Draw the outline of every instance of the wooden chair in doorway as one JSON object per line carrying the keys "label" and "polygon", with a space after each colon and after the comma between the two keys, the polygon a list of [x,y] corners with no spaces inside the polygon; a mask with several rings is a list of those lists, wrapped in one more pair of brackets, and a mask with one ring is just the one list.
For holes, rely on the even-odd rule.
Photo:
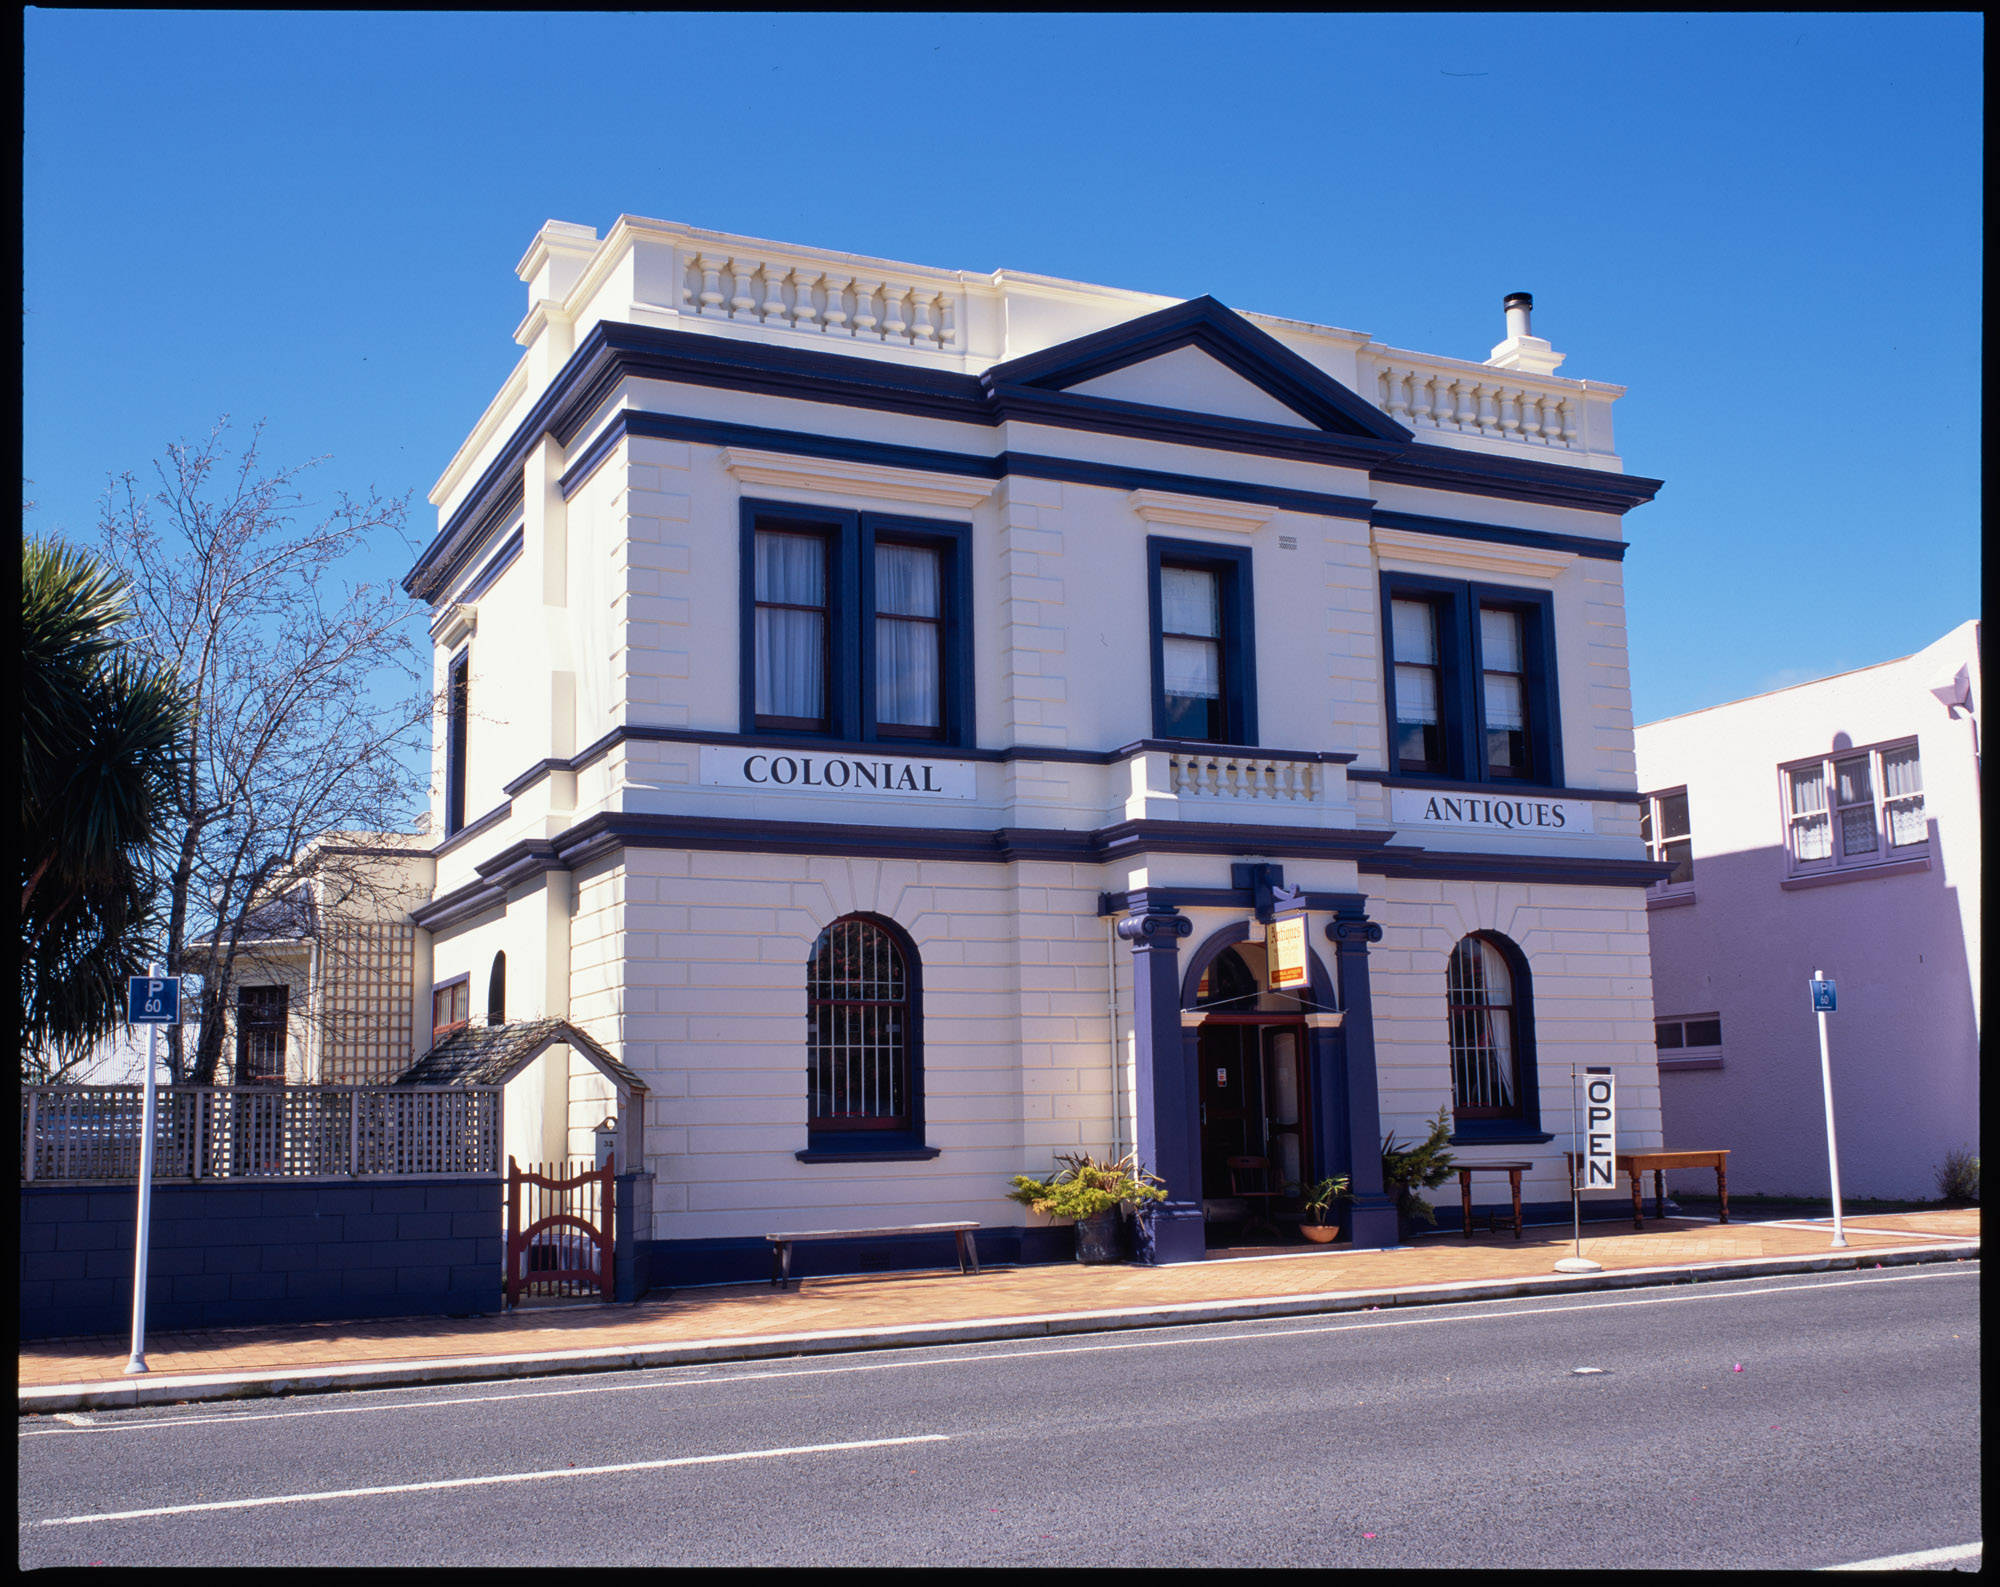
{"label": "wooden chair in doorway", "polygon": [[1285,1188],[1275,1176],[1269,1159],[1259,1156],[1232,1156],[1226,1160],[1232,1196],[1244,1200],[1249,1210],[1241,1232],[1247,1237],[1260,1226],[1276,1238],[1282,1233],[1270,1216],[1272,1204],[1285,1195]]}

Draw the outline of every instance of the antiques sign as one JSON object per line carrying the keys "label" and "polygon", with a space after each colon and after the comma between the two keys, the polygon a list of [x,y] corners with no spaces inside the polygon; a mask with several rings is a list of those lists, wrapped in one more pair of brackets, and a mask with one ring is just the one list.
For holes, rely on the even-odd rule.
{"label": "antiques sign", "polygon": [[1526,833],[1541,836],[1594,833],[1591,805],[1584,801],[1481,793],[1395,788],[1391,789],[1391,821],[1398,826]]}
{"label": "antiques sign", "polygon": [[802,750],[732,746],[702,746],[700,753],[700,780],[705,785],[854,795],[883,800],[916,797],[972,799],[976,797],[975,764],[967,761],[922,759],[870,754],[834,754]]}
{"label": "antiques sign", "polygon": [[1275,989],[1287,989],[1306,986],[1308,978],[1307,953],[1307,917],[1302,913],[1279,916],[1272,921],[1268,932],[1269,955],[1269,983]]}

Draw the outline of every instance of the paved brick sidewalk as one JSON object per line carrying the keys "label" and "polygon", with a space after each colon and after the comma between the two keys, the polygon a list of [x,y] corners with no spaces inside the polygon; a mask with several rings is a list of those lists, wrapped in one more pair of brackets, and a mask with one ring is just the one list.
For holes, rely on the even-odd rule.
{"label": "paved brick sidewalk", "polygon": [[[149,1382],[190,1373],[257,1376],[382,1363],[424,1362],[880,1329],[1263,1300],[1547,1277],[1569,1243],[1567,1234],[1541,1228],[1517,1243],[1509,1234],[1435,1235],[1396,1251],[1296,1251],[1159,1268],[1058,1265],[992,1269],[972,1277],[953,1272],[807,1279],[792,1293],[755,1285],[682,1290],[627,1306],[560,1306],[475,1319],[412,1319],[156,1334],[148,1338]],[[1609,1270],[1687,1266],[1826,1254],[1829,1231],[1800,1223],[1649,1222],[1642,1233],[1622,1222],[1585,1225],[1583,1251]],[[122,1336],[24,1343],[20,1357],[20,1388],[136,1381],[122,1375],[127,1343]],[[1852,1253],[1978,1238],[1978,1210],[1866,1216],[1846,1223]]]}

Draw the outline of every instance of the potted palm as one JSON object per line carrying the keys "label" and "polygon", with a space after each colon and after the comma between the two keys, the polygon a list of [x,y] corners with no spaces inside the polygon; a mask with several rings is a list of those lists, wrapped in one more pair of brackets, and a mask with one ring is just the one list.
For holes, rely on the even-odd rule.
{"label": "potted palm", "polygon": [[1449,1107],[1442,1105],[1423,1142],[1400,1146],[1392,1131],[1382,1142],[1383,1189],[1394,1199],[1398,1211],[1399,1238],[1407,1240],[1419,1224],[1435,1224],[1434,1206],[1418,1193],[1421,1189],[1437,1189],[1456,1169],[1447,1147],[1452,1129]]}
{"label": "potted palm", "polygon": [[1163,1181],[1145,1171],[1132,1154],[1107,1164],[1085,1154],[1058,1154],[1056,1170],[1045,1178],[1015,1175],[1008,1196],[1047,1217],[1074,1219],[1077,1235],[1076,1259],[1087,1264],[1118,1261],[1121,1209],[1166,1199]]}
{"label": "potted palm", "polygon": [[1331,1243],[1339,1237],[1341,1226],[1335,1219],[1335,1208],[1349,1198],[1349,1176],[1342,1175],[1323,1179],[1299,1189],[1303,1216],[1300,1226],[1301,1234],[1309,1241],[1315,1243]]}

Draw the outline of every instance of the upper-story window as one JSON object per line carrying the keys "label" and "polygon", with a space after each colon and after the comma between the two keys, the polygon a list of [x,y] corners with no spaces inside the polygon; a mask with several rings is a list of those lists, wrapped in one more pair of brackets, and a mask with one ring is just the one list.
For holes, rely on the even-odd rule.
{"label": "upper-story window", "polygon": [[1654,885],[1662,889],[1677,888],[1692,882],[1693,872],[1690,820],[1687,789],[1683,788],[1645,795],[1640,811],[1641,835],[1651,859],[1673,863],[1675,869],[1664,881]]}
{"label": "upper-story window", "polygon": [[469,653],[462,651],[449,664],[447,679],[447,725],[445,767],[445,835],[450,836],[465,827],[469,704]]}
{"label": "upper-story window", "polygon": [[1562,778],[1553,635],[1553,602],[1550,594],[1398,573],[1382,575],[1391,772],[1475,782],[1520,782],[1557,786]]}
{"label": "upper-story window", "polygon": [[1153,645],[1154,737],[1247,745],[1257,742],[1249,550],[1153,537],[1148,542]]}
{"label": "upper-story window", "polygon": [[1914,858],[1927,853],[1928,840],[1918,748],[1913,741],[1838,753],[1780,768],[1792,874],[1827,872]]}
{"label": "upper-story window", "polygon": [[241,1085],[284,1085],[288,1018],[288,987],[284,985],[239,986],[237,1014],[237,1083]]}
{"label": "upper-story window", "polygon": [[892,517],[744,503],[744,730],[864,741],[915,740],[964,745],[972,738],[969,531],[965,527]]}
{"label": "upper-story window", "polygon": [[469,1024],[470,1002],[469,972],[435,986],[433,994],[433,1044]]}

